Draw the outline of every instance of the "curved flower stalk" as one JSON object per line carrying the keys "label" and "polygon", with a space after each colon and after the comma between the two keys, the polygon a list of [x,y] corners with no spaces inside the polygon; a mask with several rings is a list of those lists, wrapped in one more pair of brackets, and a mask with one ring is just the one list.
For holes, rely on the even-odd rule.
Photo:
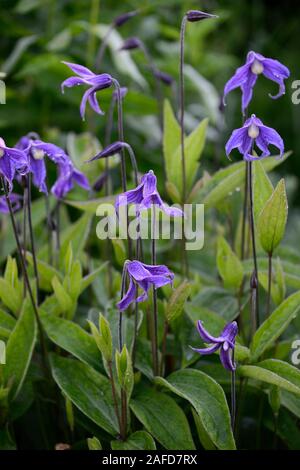
{"label": "curved flower stalk", "polygon": [[235,321],[228,323],[218,337],[213,336],[204,328],[201,320],[198,320],[197,327],[198,332],[203,341],[211,345],[207,348],[191,348],[196,352],[202,355],[208,355],[220,350],[220,359],[222,364],[225,369],[231,372],[231,419],[232,429],[234,432],[236,409],[236,384],[235,377],[236,365],[234,359],[235,342],[238,331],[238,326]]}
{"label": "curved flower stalk", "polygon": [[[272,128],[265,126],[262,121],[253,114],[250,118],[246,120],[242,128],[234,130],[225,147],[227,156],[229,156],[232,150],[236,147],[243,156],[244,160],[249,161],[260,160],[265,157],[270,156],[269,145],[276,146],[280,153],[280,157],[282,157],[284,150],[284,142],[280,135]],[[262,153],[259,157],[252,154],[255,143]]]}
{"label": "curved flower stalk", "polygon": [[[21,209],[22,207],[21,203],[23,198],[18,194],[14,193],[10,193],[10,200],[12,209],[14,213]],[[6,198],[5,196],[1,196],[0,199],[0,212],[4,214],[9,214],[9,209]]]}
{"label": "curved flower stalk", "polygon": [[165,73],[158,70],[153,61],[148,49],[142,40],[137,37],[130,37],[125,40],[120,48],[120,51],[128,51],[136,49],[140,49],[143,53],[148,63],[150,70],[155,82],[156,95],[156,99],[158,104],[159,114],[159,121],[161,132],[163,128],[163,95],[161,85],[161,83],[170,86],[173,84],[173,80],[171,76]]}
{"label": "curved flower stalk", "polygon": [[96,70],[99,70],[101,64],[106,50],[109,38],[111,34],[114,29],[118,29],[120,28],[130,20],[136,16],[139,12],[138,10],[134,10],[117,16],[109,26],[107,31],[103,39],[97,55],[95,66]]}
{"label": "curved flower stalk", "polygon": [[250,50],[247,56],[246,64],[238,68],[232,78],[225,84],[223,100],[225,106],[225,99],[228,93],[237,88],[241,88],[242,94],[242,112],[244,114],[252,98],[253,92],[253,88],[259,75],[263,75],[267,78],[279,85],[279,91],[275,96],[269,95],[271,98],[276,99],[282,96],[285,92],[285,86],[284,82],[290,75],[289,69],[278,61],[273,59],[264,57],[263,55]]}

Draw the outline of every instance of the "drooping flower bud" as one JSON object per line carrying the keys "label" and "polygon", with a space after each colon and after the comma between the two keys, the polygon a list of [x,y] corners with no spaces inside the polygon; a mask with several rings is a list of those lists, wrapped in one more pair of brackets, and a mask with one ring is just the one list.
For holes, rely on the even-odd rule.
{"label": "drooping flower bud", "polygon": [[212,18],[217,18],[217,16],[215,15],[204,12],[197,10],[191,10],[186,13],[186,17],[189,22],[196,22],[207,19]]}
{"label": "drooping flower bud", "polygon": [[165,84],[165,85],[170,86],[174,83],[174,80],[172,76],[168,74],[157,69],[154,72],[155,77]]}
{"label": "drooping flower bud", "polygon": [[114,155],[118,153],[124,148],[128,146],[128,144],[124,142],[118,141],[111,144],[106,147],[94,157],[87,161],[87,163],[103,158],[107,158]]}
{"label": "drooping flower bud", "polygon": [[114,19],[113,23],[116,28],[118,28],[122,26],[132,18],[136,16],[139,13],[138,10],[133,11],[129,12],[120,15]]}
{"label": "drooping flower bud", "polygon": [[126,39],[123,43],[119,50],[131,50],[136,49],[141,47],[141,41],[139,38],[135,37],[131,37],[127,39]]}

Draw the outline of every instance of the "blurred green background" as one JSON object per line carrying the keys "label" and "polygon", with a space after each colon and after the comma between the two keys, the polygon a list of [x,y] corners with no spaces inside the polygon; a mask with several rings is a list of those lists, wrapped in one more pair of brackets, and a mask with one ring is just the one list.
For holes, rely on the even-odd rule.
{"label": "blurred green background", "polygon": [[[133,35],[143,39],[157,67],[170,74],[178,81],[179,35],[181,18],[188,9],[199,9],[218,14],[220,19],[201,23],[188,24],[186,39],[186,130],[193,129],[201,118],[210,116],[209,141],[202,159],[202,169],[213,170],[227,165],[223,147],[232,129],[241,123],[239,90],[230,94],[224,114],[220,110],[220,99],[224,85],[236,68],[244,62],[247,52],[251,49],[281,61],[291,69],[291,76],[287,83],[287,94],[276,102],[268,98],[268,93],[277,93],[277,85],[261,77],[257,84],[250,110],[260,117],[266,124],[276,128],[285,140],[286,149],[292,149],[294,153],[280,169],[289,176],[288,183],[292,189],[290,204],[298,205],[298,182],[300,177],[298,123],[300,119],[300,105],[291,104],[292,82],[300,78],[298,67],[299,53],[299,20],[300,6],[298,2],[208,0],[204,1],[162,0],[157,1],[101,0],[0,0],[1,55],[0,60],[0,73],[7,86],[6,105],[0,105],[0,133],[9,145],[14,145],[21,135],[34,130],[46,139],[62,143],[70,132],[93,131],[103,144],[105,118],[88,113],[85,123],[80,120],[79,107],[82,89],[67,89],[63,96],[60,91],[60,83],[71,74],[61,61],[66,60],[87,65],[93,69],[97,52],[107,25],[119,14],[139,8],[140,14],[127,23],[113,35],[100,70],[109,72],[130,90],[124,102],[125,137],[135,149],[141,170],[152,168],[161,172],[161,147],[157,114],[157,105],[153,92],[154,86],[150,71],[142,52],[120,53],[115,46],[122,39]],[[108,109],[111,93],[110,89],[98,96],[104,110]],[[176,109],[177,99],[170,89],[164,86],[164,94],[172,100]]]}

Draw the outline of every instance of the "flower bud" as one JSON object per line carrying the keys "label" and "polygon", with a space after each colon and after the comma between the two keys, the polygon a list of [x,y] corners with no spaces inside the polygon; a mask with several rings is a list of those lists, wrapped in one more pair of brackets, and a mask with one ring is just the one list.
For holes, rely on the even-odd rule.
{"label": "flower bud", "polygon": [[172,77],[168,74],[157,69],[154,72],[155,77],[165,84],[165,85],[170,86],[172,85],[174,81],[173,77]]}
{"label": "flower bud", "polygon": [[94,324],[90,320],[89,323],[90,329],[96,343],[104,359],[109,363],[112,359],[112,337],[109,324],[103,315],[99,314],[99,332]]}
{"label": "flower bud", "polygon": [[128,146],[129,145],[124,142],[123,142],[118,141],[111,144],[106,147],[94,157],[91,159],[87,161],[87,163],[90,162],[103,158],[107,158],[116,154],[120,152],[124,147]]}
{"label": "flower bud", "polygon": [[138,14],[138,10],[136,10],[134,11],[128,12],[124,14],[120,15],[114,19],[113,23],[116,28],[118,28],[122,26],[132,18],[136,16]]}
{"label": "flower bud", "polygon": [[125,391],[128,400],[132,392],[134,384],[134,376],[131,359],[130,355],[125,345],[124,345],[121,352],[117,351],[115,357],[117,374],[120,387]]}
{"label": "flower bud", "polygon": [[141,42],[139,38],[135,37],[130,37],[124,41],[120,49],[118,50],[131,50],[136,49],[141,47]]}
{"label": "flower bud", "polygon": [[213,18],[217,18],[217,16],[215,15],[210,14],[197,10],[191,10],[186,13],[186,17],[189,22],[197,22],[206,19]]}

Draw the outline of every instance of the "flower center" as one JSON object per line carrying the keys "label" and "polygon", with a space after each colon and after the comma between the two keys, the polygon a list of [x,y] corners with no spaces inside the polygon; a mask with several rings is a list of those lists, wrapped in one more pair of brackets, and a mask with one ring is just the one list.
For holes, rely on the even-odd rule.
{"label": "flower center", "polygon": [[4,149],[0,148],[0,158],[2,158],[3,157],[5,152]]}
{"label": "flower center", "polygon": [[257,75],[261,74],[264,70],[264,66],[263,65],[260,61],[256,60],[255,59],[251,67],[252,74],[253,73]]}
{"label": "flower center", "polygon": [[258,136],[260,131],[259,130],[258,126],[254,125],[256,124],[251,124],[248,129],[248,136],[252,139],[256,139]]}
{"label": "flower center", "polygon": [[43,150],[37,149],[33,149],[32,151],[32,155],[35,160],[40,160],[44,158],[45,154]]}

